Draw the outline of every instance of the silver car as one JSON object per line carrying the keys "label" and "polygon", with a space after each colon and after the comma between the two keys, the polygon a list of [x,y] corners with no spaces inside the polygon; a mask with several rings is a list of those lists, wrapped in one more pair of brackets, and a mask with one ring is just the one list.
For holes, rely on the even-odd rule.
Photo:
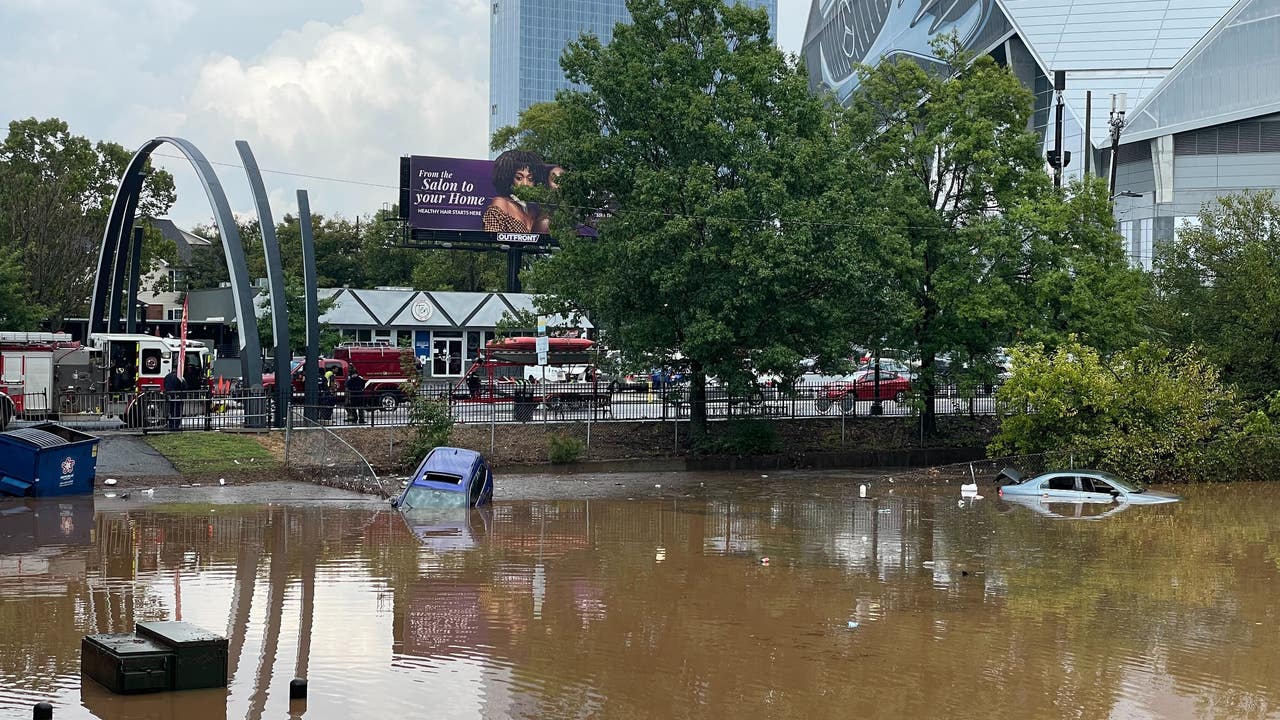
{"label": "silver car", "polygon": [[1049,471],[1025,480],[1018,470],[1006,467],[997,477],[1000,496],[1033,496],[1061,502],[1152,504],[1175,502],[1181,500],[1180,496],[1165,492],[1147,489],[1103,471],[1084,469]]}

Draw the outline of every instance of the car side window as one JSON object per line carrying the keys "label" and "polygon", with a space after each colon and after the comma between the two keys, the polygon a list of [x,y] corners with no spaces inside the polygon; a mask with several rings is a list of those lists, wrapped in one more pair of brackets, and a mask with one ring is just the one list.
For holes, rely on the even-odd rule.
{"label": "car side window", "polygon": [[1062,491],[1074,491],[1076,488],[1076,478],[1072,476],[1053,476],[1048,481],[1048,489]]}
{"label": "car side window", "polygon": [[1107,493],[1109,494],[1115,492],[1114,486],[1102,479],[1093,479],[1092,482],[1093,488],[1093,492],[1102,493]]}

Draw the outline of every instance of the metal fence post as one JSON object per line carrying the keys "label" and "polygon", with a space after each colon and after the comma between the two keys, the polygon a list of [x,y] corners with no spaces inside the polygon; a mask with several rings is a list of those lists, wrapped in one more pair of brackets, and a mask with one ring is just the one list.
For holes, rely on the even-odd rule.
{"label": "metal fence post", "polygon": [[290,404],[285,414],[285,439],[284,460],[286,468],[289,467],[293,418],[292,407]]}

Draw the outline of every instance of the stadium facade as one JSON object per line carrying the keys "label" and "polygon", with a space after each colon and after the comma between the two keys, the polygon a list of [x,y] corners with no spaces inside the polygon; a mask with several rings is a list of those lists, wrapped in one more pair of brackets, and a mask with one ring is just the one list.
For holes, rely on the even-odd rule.
{"label": "stadium facade", "polygon": [[856,66],[904,57],[931,64],[930,40],[953,31],[972,52],[988,53],[1011,70],[1036,97],[1032,122],[1049,151],[1053,143],[1054,75],[1065,72],[1064,149],[1073,154],[1065,175],[1076,178],[1082,174],[1084,153],[1089,152],[1091,171],[1104,176],[1110,171],[1112,95],[1123,94],[1127,101],[1116,166],[1116,218],[1132,260],[1150,269],[1153,245],[1173,238],[1177,229],[1192,221],[1203,204],[1235,191],[1280,188],[1280,0],[1138,0],[1122,3],[1093,0],[813,0],[802,50],[813,90],[830,89],[846,104],[857,85]]}
{"label": "stadium facade", "polygon": [[[556,92],[569,86],[559,65],[561,54],[568,43],[585,33],[593,34],[607,44],[617,23],[629,21],[625,0],[493,0],[491,10],[490,83],[490,135],[501,127],[516,124],[521,111],[533,104],[553,100]],[[766,9],[776,38],[777,0],[740,0],[747,6]]]}

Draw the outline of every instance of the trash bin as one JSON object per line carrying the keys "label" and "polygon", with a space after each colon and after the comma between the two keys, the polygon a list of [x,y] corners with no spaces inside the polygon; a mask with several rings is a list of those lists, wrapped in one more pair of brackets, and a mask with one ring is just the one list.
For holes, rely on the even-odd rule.
{"label": "trash bin", "polygon": [[172,649],[174,654],[172,690],[183,690],[226,687],[228,683],[228,640],[191,624],[178,621],[162,622],[139,622],[134,625],[137,635]]}
{"label": "trash bin", "polygon": [[173,685],[174,650],[147,638],[140,638],[131,633],[117,633],[86,636],[81,641],[81,672],[116,693],[138,693],[171,690]]}
{"label": "trash bin", "polygon": [[80,431],[53,423],[43,423],[35,426],[0,432],[0,494],[39,497],[91,493],[95,476],[98,438]]}
{"label": "trash bin", "polygon": [[513,417],[515,421],[522,422],[528,422],[532,420],[538,403],[535,401],[532,393],[527,391],[518,391],[514,397]]}

